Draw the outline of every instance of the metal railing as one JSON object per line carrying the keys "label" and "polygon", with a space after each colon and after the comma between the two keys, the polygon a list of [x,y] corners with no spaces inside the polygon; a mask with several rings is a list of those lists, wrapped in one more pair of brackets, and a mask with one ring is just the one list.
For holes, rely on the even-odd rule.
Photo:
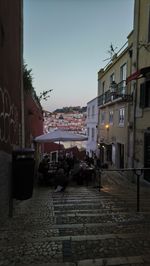
{"label": "metal railing", "polygon": [[103,172],[127,172],[125,171],[129,172],[129,171],[134,173],[136,176],[136,186],[137,184],[136,189],[136,208],[137,212],[140,212],[140,178],[142,175],[144,171],[149,170],[150,172],[150,168],[129,168],[113,169],[100,168],[96,170],[100,171],[99,172],[99,191],[101,190],[102,186],[102,176],[101,176]]}
{"label": "metal railing", "polygon": [[115,100],[119,98],[124,100],[123,96],[125,95],[129,95],[127,93],[127,89],[126,82],[127,81],[123,80],[119,83],[115,85],[117,86],[114,88],[113,88],[110,86],[109,90],[108,90],[104,93],[102,95],[98,96],[98,106],[101,106]]}

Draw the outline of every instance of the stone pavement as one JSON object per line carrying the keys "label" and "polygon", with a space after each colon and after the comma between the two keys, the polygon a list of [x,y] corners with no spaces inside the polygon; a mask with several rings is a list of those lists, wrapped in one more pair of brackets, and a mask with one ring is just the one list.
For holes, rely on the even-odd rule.
{"label": "stone pavement", "polygon": [[14,213],[13,218],[9,219],[0,229],[0,265],[7,266],[33,266],[37,265],[42,266],[95,266],[108,265],[135,266],[150,265],[150,196],[149,189],[141,189],[141,198],[142,204],[140,213],[136,213],[136,192],[135,185],[123,187],[112,184],[111,182],[107,183],[105,178],[104,186],[99,193],[98,188],[80,186],[68,187],[64,193],[54,193],[54,188],[46,187],[36,188],[31,199],[17,203],[14,209]]}

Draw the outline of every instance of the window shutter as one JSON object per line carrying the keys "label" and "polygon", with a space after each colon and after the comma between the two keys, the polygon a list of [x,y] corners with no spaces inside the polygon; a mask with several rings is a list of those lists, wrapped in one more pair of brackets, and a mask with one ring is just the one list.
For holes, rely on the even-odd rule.
{"label": "window shutter", "polygon": [[141,83],[143,84],[140,84],[140,105],[139,103],[140,107],[140,108],[144,108],[146,103],[146,88],[145,83]]}

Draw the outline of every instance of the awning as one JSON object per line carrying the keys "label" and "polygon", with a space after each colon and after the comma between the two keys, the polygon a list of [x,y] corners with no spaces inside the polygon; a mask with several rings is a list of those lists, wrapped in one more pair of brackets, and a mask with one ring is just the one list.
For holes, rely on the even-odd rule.
{"label": "awning", "polygon": [[141,70],[138,70],[130,75],[126,80],[126,84],[131,81],[134,80],[135,80],[140,77],[138,76],[141,76],[141,78],[144,77],[149,73],[150,73],[150,65],[149,67],[145,67],[140,69]]}
{"label": "awning", "polygon": [[139,69],[138,71],[137,69],[137,71],[130,75],[126,80],[126,84],[129,84],[127,83],[133,80],[136,80],[140,75],[141,74]]}
{"label": "awning", "polygon": [[149,73],[150,73],[150,65],[149,67],[145,67],[141,69],[140,70],[140,74],[142,74],[144,76]]}

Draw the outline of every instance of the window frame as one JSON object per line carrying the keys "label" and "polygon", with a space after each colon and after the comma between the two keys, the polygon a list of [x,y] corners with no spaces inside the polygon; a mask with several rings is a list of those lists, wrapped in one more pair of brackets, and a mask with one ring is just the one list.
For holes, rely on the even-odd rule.
{"label": "window frame", "polygon": [[114,112],[115,111],[111,110],[109,112],[109,124],[112,125],[113,125],[113,122],[114,118],[113,120],[114,116]]}
{"label": "window frame", "polygon": [[92,118],[94,118],[95,114],[95,105],[92,105]]}
{"label": "window frame", "polygon": [[94,141],[95,135],[95,128],[92,127],[91,130],[91,140]]}
{"label": "window frame", "polygon": [[115,73],[113,72],[110,76],[110,85],[114,80],[115,82]]}
{"label": "window frame", "polygon": [[119,122],[118,120],[119,127],[124,127],[125,123],[125,107],[121,107],[120,109],[119,107],[119,118],[118,116]]}
{"label": "window frame", "polygon": [[87,117],[90,118],[90,107],[88,107],[88,110]]}
{"label": "window frame", "polygon": [[90,133],[89,127],[87,127],[87,134],[88,138],[90,136],[89,132]]}
{"label": "window frame", "polygon": [[[123,81],[125,81],[127,77],[127,63],[126,62],[124,63],[120,66],[120,82]],[[124,71],[125,68],[125,73]]]}
{"label": "window frame", "polygon": [[103,125],[105,124],[106,111],[101,111],[100,120],[100,124]]}

